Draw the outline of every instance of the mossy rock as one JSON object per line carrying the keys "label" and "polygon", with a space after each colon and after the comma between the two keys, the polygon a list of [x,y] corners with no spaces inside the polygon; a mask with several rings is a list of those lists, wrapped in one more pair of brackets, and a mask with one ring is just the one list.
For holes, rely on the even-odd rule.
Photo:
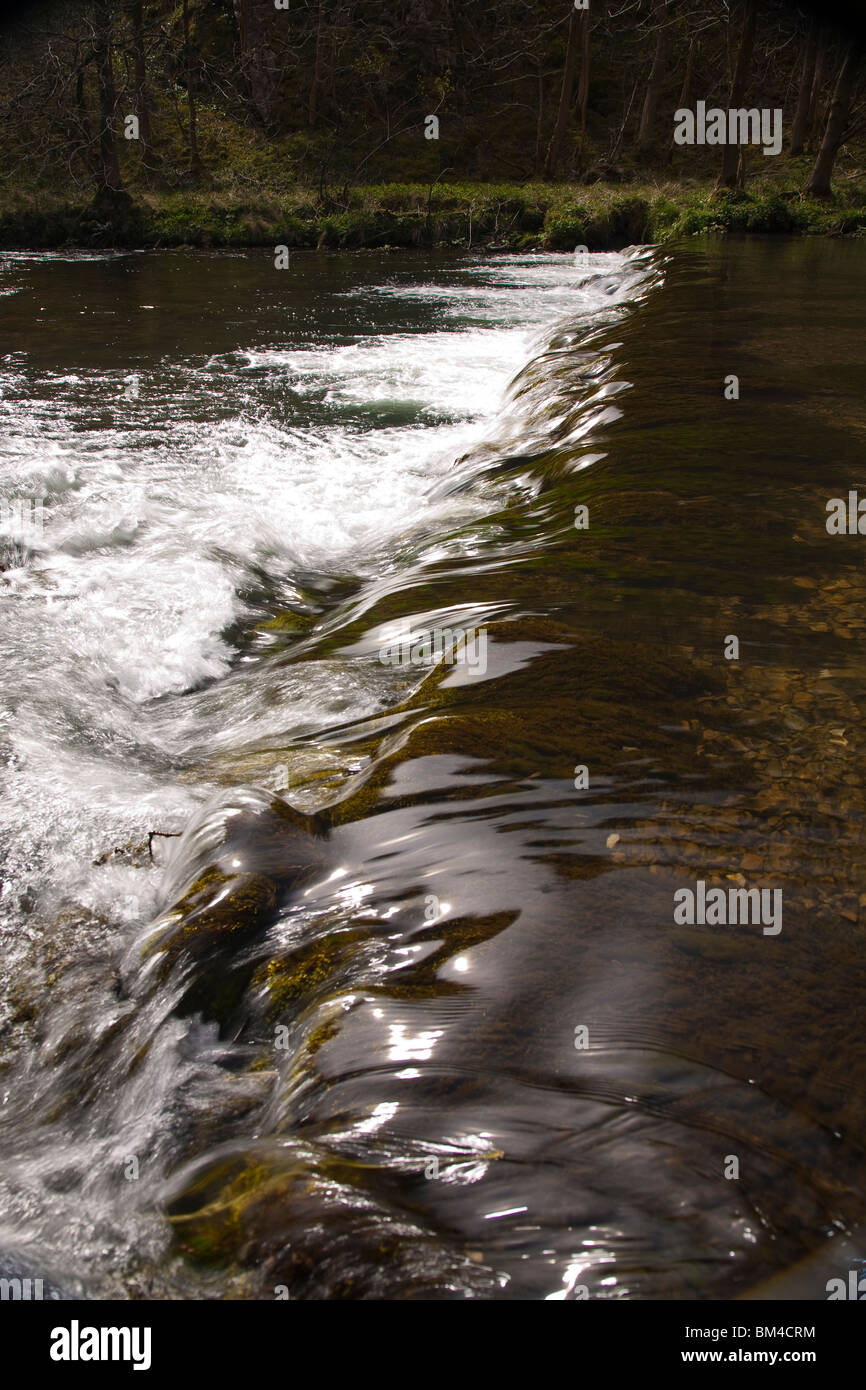
{"label": "mossy rock", "polygon": [[195,959],[212,954],[229,944],[236,945],[258,931],[262,923],[275,909],[278,897],[277,883],[266,876],[253,874],[226,875],[213,866],[200,876],[168,913],[164,930],[149,940],[143,951],[144,957],[163,952],[169,965],[184,951]]}
{"label": "mossy rock", "polygon": [[141,949],[142,960],[158,958],[155,968],[158,979],[164,980],[177,969],[183,978],[182,1012],[200,1011],[224,1024],[240,1002],[255,964],[246,957],[243,949],[263,934],[277,915],[281,904],[324,865],[325,855],[321,842],[326,828],[323,817],[304,814],[278,796],[246,810],[229,820],[231,831],[213,861],[202,868],[167,912],[153,925]]}
{"label": "mossy rock", "polygon": [[[351,981],[357,987],[360,982],[371,991],[381,988],[376,973],[364,975],[363,948],[369,942],[374,942],[382,923],[377,919],[371,919],[369,925],[355,921],[351,927],[333,931],[314,942],[284,955],[273,957],[257,969],[251,979],[251,988],[267,992],[269,1018],[279,1017],[296,1004],[308,1004],[329,995]],[[435,950],[398,982],[389,981],[388,992],[391,997],[404,998],[463,993],[466,987],[459,981],[446,981],[439,978],[439,971],[449,960],[491,939],[512,925],[519,914],[515,911],[504,911],[481,917],[465,916],[450,918],[444,923],[437,923],[412,937],[418,943],[430,941],[437,943]]]}
{"label": "mossy rock", "polygon": [[288,609],[279,612],[271,618],[256,625],[256,631],[295,634],[306,632],[316,622],[316,614],[304,615]]}
{"label": "mossy rock", "polygon": [[322,939],[284,957],[275,957],[257,969],[251,981],[252,987],[267,990],[271,1016],[280,1014],[294,1002],[310,998],[318,990],[332,982],[339,967],[353,960],[362,944],[370,938],[373,927],[332,932]]}
{"label": "mossy rock", "polygon": [[337,1155],[324,1148],[295,1141],[223,1155],[198,1167],[169,1199],[167,1210],[179,1252],[194,1265],[227,1269],[243,1282],[244,1297],[274,1299],[277,1289],[286,1289],[292,1299],[401,1299],[493,1296],[497,1286],[492,1271],[477,1264],[394,1205],[387,1192],[388,1174]]}
{"label": "mossy rock", "polygon": [[243,946],[263,932],[276,915],[279,891],[275,881],[263,875],[248,874],[226,875],[213,866],[200,875],[165,918],[162,926],[143,948],[142,957],[163,956],[157,972],[165,980],[176,966],[185,976],[181,1013],[199,1012],[224,1023],[238,1007],[249,978],[250,966],[238,968],[234,963]]}

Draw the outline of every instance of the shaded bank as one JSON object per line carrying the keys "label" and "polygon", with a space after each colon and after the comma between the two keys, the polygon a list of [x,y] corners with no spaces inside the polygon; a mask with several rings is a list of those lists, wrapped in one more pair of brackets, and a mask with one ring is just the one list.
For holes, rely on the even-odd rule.
{"label": "shaded bank", "polygon": [[845,186],[834,201],[805,198],[796,187],[779,182],[746,190],[715,191],[710,184],[596,185],[589,186],[397,184],[355,188],[342,203],[320,200],[314,190],[241,197],[228,193],[113,194],[94,200],[36,194],[0,204],[0,248],[125,247],[131,248],[285,246],[290,249],[371,249],[445,246],[505,250],[572,250],[583,243],[591,250],[617,249],[627,245],[659,242],[704,231],[862,236],[866,227],[866,191],[857,182]]}

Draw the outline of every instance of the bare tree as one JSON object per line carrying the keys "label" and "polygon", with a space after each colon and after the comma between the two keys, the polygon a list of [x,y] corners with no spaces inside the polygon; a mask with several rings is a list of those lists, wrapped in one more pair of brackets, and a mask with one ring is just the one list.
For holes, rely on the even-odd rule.
{"label": "bare tree", "polygon": [[183,45],[184,49],[183,57],[184,77],[187,91],[188,123],[187,134],[191,172],[196,179],[200,176],[201,168],[198,146],[197,129],[197,118],[194,88],[194,77],[190,43],[190,33],[188,0],[182,0]]}
{"label": "bare tree", "polygon": [[115,129],[115,122],[117,102],[112,53],[113,37],[113,6],[110,0],[98,0],[94,16],[94,54],[96,62],[99,100],[99,147],[100,163],[98,185],[98,192],[116,192],[122,189]]}
{"label": "bare tree", "polygon": [[817,197],[829,197],[831,193],[831,179],[836,157],[848,131],[863,51],[862,41],[854,41],[849,46],[845,54],[834,90],[822,145],[806,188],[807,193]]}
{"label": "bare tree", "polygon": [[139,134],[143,161],[147,166],[152,156],[152,135],[150,115],[150,104],[147,89],[147,83],[142,0],[132,0],[128,7],[135,86],[135,102],[139,125]]}
{"label": "bare tree", "polygon": [[581,142],[585,142],[587,113],[589,95],[591,54],[590,43],[590,35],[591,27],[589,11],[580,11],[581,45],[581,62],[578,89],[578,103],[581,121]]}
{"label": "bare tree", "polygon": [[554,177],[559,160],[570,113],[579,49],[580,25],[577,11],[572,7],[569,19],[566,53],[559,103],[556,120],[544,164],[543,177],[547,179]]}
{"label": "bare tree", "polygon": [[[690,41],[687,56],[683,82],[678,102],[677,109],[686,109],[691,106],[694,93],[694,75],[697,58],[699,51],[699,40],[697,36],[693,36]],[[672,133],[668,148],[668,162],[672,159],[675,148],[675,142]]]}
{"label": "bare tree", "polygon": [[269,22],[275,19],[273,0],[234,0],[234,9],[237,21],[240,66],[247,105],[255,118],[266,129],[270,128],[277,85],[275,56],[271,43],[271,32]]}
{"label": "bare tree", "polygon": [[667,17],[667,0],[654,0],[654,17],[657,27],[655,48],[643,104],[637,140],[638,150],[646,150],[653,142],[653,135],[657,113],[665,85],[668,40]]}
{"label": "bare tree", "polygon": [[[745,97],[754,46],[757,9],[757,0],[746,0],[746,5],[743,25],[729,98],[729,108],[738,108],[742,106]],[[734,188],[737,183],[739,156],[739,147],[731,143],[726,143],[723,150],[722,168],[717,183],[717,188]]]}
{"label": "bare tree", "polygon": [[796,111],[792,129],[791,144],[791,155],[800,155],[803,151],[808,131],[812,89],[814,83],[820,22],[817,16],[813,16],[809,30],[805,50]]}
{"label": "bare tree", "polygon": [[828,61],[829,38],[827,32],[822,30],[819,35],[815,70],[810,97],[809,110],[807,122],[807,138],[811,144],[817,137],[821,123],[821,96],[824,85]]}
{"label": "bare tree", "polygon": [[309,96],[308,113],[308,123],[311,128],[317,123],[319,92],[322,76],[324,33],[325,0],[318,0],[314,60]]}

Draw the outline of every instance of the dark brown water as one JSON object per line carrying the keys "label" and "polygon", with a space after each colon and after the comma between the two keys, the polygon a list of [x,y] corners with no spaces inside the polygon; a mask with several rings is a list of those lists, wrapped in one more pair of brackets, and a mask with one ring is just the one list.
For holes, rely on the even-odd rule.
{"label": "dark brown water", "polygon": [[[4,892],[10,945],[4,1084],[8,1099],[4,1247],[90,1296],[325,1297],[726,1298],[749,1293],[866,1221],[863,818],[864,536],[827,534],[827,500],[866,488],[861,244],[774,240],[693,240],[667,253],[592,258],[592,281],[562,257],[488,262],[298,257],[304,272],[278,293],[259,257],[178,256],[17,267],[5,390],[11,420],[58,471],[46,535],[5,578],[10,651],[31,644],[8,696],[9,846]],[[486,667],[382,665],[383,642],[461,624],[485,632]],[[777,919],[720,925],[677,922],[674,893],[697,885],[782,893]],[[136,311],[114,284],[134,260]],[[115,400],[130,372],[143,377],[124,415]],[[93,316],[114,305],[121,327],[100,335]],[[156,827],[185,835],[155,842],[153,864],[141,838]],[[70,315],[78,293],[88,329],[76,335]],[[519,366],[508,405],[495,397]]]}

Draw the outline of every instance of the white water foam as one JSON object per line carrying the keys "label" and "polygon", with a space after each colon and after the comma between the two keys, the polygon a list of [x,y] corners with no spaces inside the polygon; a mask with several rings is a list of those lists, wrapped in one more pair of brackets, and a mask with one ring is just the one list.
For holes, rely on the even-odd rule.
{"label": "white water foam", "polygon": [[[263,575],[279,591],[305,571],[372,577],[387,571],[405,538],[480,510],[481,501],[436,489],[497,416],[510,380],[526,361],[540,332],[564,317],[586,319],[631,293],[642,272],[625,253],[591,256],[579,271],[568,256],[513,257],[467,263],[456,285],[424,280],[353,291],[356,299],[382,295],[435,306],[435,331],[362,334],[348,345],[239,347],[229,358],[161,364],[131,380],[128,372],[29,375],[19,355],[0,364],[0,498],[44,498],[44,532],[23,548],[8,526],[0,598],[0,739],[5,750],[0,832],[6,853],[1,905],[8,925],[22,922],[20,900],[48,911],[70,898],[129,924],[149,914],[153,874],[123,863],[94,869],[94,857],[155,827],[176,828],[212,788],[176,778],[179,760],[328,722],[360,718],[382,707],[385,689],[370,674],[333,661],[258,692],[231,633],[262,616],[248,596]],[[274,417],[263,395],[321,405],[324,419]],[[36,257],[13,261],[19,280]]]}

